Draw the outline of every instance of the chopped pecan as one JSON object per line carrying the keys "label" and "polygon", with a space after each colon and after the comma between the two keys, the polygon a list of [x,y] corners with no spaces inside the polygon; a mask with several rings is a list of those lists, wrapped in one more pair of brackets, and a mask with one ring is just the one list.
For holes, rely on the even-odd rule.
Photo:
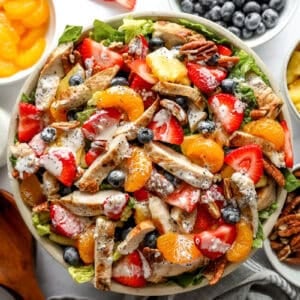
{"label": "chopped pecan", "polygon": [[209,206],[207,206],[209,214],[215,219],[219,219],[221,216],[220,210],[218,206],[215,202],[210,202],[206,204]]}
{"label": "chopped pecan", "polygon": [[43,203],[37,205],[32,208],[32,211],[36,213],[45,212],[49,212],[49,204],[46,200],[45,202],[41,202]]}
{"label": "chopped pecan", "polygon": [[186,55],[188,60],[195,61],[207,60],[211,58],[217,51],[218,50],[216,45],[214,42],[205,40],[206,39],[200,39],[198,40],[192,41],[184,44],[180,49],[180,54],[185,55]]}
{"label": "chopped pecan", "polygon": [[233,197],[231,187],[230,178],[224,178],[223,182],[224,194],[225,199],[229,200],[232,199],[232,195]]}
{"label": "chopped pecan", "polygon": [[236,56],[221,56],[218,60],[218,65],[222,67],[230,68],[232,67],[239,62],[240,58]]}
{"label": "chopped pecan", "polygon": [[285,216],[279,218],[276,224],[275,223],[275,228],[279,227],[281,225],[291,221],[299,221],[300,219],[300,214],[293,214]]}
{"label": "chopped pecan", "polygon": [[271,162],[265,159],[263,159],[263,165],[266,172],[268,174],[272,177],[273,177],[276,182],[277,182],[279,186],[283,187],[285,184],[285,179],[283,175],[277,167]]}
{"label": "chopped pecan", "polygon": [[300,265],[300,257],[289,257],[285,259],[284,262],[291,264],[298,265]]}
{"label": "chopped pecan", "polygon": [[225,268],[227,264],[227,260],[225,256],[223,256],[215,260],[211,261],[207,267],[204,272],[204,276],[208,279],[210,285],[213,285],[217,283],[223,275]]}
{"label": "chopped pecan", "polygon": [[288,237],[293,235],[296,234],[300,233],[300,223],[296,223],[298,224],[295,226],[291,226],[291,228],[286,228],[288,229],[278,231],[278,235],[282,237]]}
{"label": "chopped pecan", "polygon": [[250,112],[250,117],[255,120],[265,117],[267,115],[268,111],[264,109],[255,109]]}
{"label": "chopped pecan", "polygon": [[300,234],[299,234],[295,236],[291,239],[290,244],[290,245],[294,252],[294,249],[299,249],[300,247]]}
{"label": "chopped pecan", "polygon": [[284,244],[274,241],[271,241],[270,244],[272,249],[275,251],[281,250],[284,246]]}
{"label": "chopped pecan", "polygon": [[76,63],[82,63],[82,60],[80,52],[77,50],[71,51],[71,48],[70,51],[63,54],[61,58],[62,64],[65,74],[67,74],[73,67]]}
{"label": "chopped pecan", "polygon": [[57,129],[63,130],[64,131],[68,131],[77,127],[80,125],[80,122],[76,120],[75,121],[61,122],[55,122],[51,124],[51,126]]}
{"label": "chopped pecan", "polygon": [[291,245],[287,245],[281,249],[278,253],[278,257],[280,261],[282,261],[286,259],[292,252],[290,246]]}
{"label": "chopped pecan", "polygon": [[300,205],[300,196],[296,196],[298,197],[295,197],[288,203],[287,204],[283,210],[281,215],[284,216],[288,215],[289,214],[299,205]]}

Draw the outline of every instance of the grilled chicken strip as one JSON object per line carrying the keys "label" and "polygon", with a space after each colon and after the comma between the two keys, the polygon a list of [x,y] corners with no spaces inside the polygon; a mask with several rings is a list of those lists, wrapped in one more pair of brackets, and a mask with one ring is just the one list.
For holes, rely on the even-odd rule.
{"label": "grilled chicken strip", "polygon": [[229,142],[230,140],[230,146],[237,147],[246,146],[244,145],[254,144],[259,145],[262,149],[263,153],[267,156],[276,167],[280,168],[285,167],[284,154],[285,153],[276,151],[274,145],[270,142],[262,138],[240,131],[235,131],[230,137]]}
{"label": "grilled chicken strip", "polygon": [[57,199],[59,196],[59,192],[60,186],[58,181],[55,176],[54,176],[47,171],[43,173],[43,185],[42,183],[43,194],[46,196],[47,200]]}
{"label": "grilled chicken strip", "polygon": [[95,269],[94,284],[95,288],[100,289],[105,291],[110,290],[111,282],[112,269],[113,257],[114,237],[115,231],[115,224],[111,221],[105,219],[99,216],[96,221],[95,236]]}
{"label": "grilled chicken strip", "polygon": [[164,99],[160,101],[160,106],[164,107],[166,109],[179,121],[181,125],[185,125],[187,122],[187,115],[183,108],[178,104],[174,101],[168,99]]}
{"label": "grilled chicken strip", "polygon": [[157,142],[151,142],[144,146],[151,160],[170,173],[191,185],[198,188],[207,189],[211,186],[213,178],[213,174],[206,169],[199,166],[193,163],[189,160],[183,155]]}
{"label": "grilled chicken strip", "polygon": [[101,155],[93,162],[80,179],[76,184],[79,188],[81,192],[82,191],[93,193],[99,191],[99,187],[103,180],[107,177],[108,173],[121,163],[122,160],[128,155],[129,151],[129,145],[124,135],[119,135],[111,141],[109,146],[108,151]]}
{"label": "grilled chicken strip", "polygon": [[260,211],[268,207],[274,202],[276,201],[276,183],[273,178],[269,177],[268,177],[267,181],[267,185],[258,189],[257,190],[257,195],[258,199],[257,204],[258,211]]}
{"label": "grilled chicken strip", "polygon": [[164,197],[174,192],[174,188],[173,184],[169,181],[161,174],[154,169],[153,169],[150,177],[146,184],[146,187],[149,191],[154,192],[161,197]]}
{"label": "grilled chicken strip", "polygon": [[176,223],[180,233],[191,233],[194,227],[196,221],[197,215],[197,208],[195,209],[190,213],[189,213],[182,209],[178,207],[173,207],[171,210],[171,217]]}
{"label": "grilled chicken strip", "polygon": [[204,110],[204,105],[200,108],[197,106],[192,102],[190,102],[189,105],[187,117],[188,117],[188,121],[191,133],[195,132],[200,121],[204,120],[207,118],[207,114]]}

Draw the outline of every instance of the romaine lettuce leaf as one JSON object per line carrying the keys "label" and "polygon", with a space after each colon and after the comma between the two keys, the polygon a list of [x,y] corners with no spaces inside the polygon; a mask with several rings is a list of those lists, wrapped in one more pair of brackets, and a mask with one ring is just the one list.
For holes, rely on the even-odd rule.
{"label": "romaine lettuce leaf", "polygon": [[37,231],[37,233],[41,236],[49,235],[51,233],[50,231],[50,227],[49,220],[50,220],[48,211],[43,213],[33,213],[32,218],[32,222]]}
{"label": "romaine lettuce leaf", "polygon": [[267,208],[260,211],[259,212],[259,218],[261,223],[265,223],[263,222],[265,221],[276,211],[278,207],[278,204],[279,203],[275,202],[273,203],[268,207]]}
{"label": "romaine lettuce leaf", "polygon": [[123,42],[124,40],[124,33],[121,32],[117,30],[108,24],[96,19],[93,23],[93,29],[91,32],[91,38],[97,42],[104,41],[108,44],[112,43],[113,42]]}
{"label": "romaine lettuce leaf", "polygon": [[93,107],[93,108],[90,107],[82,111],[76,113],[76,120],[78,120],[81,124],[85,122],[90,116],[96,112],[96,108]]}
{"label": "romaine lettuce leaf", "polygon": [[258,227],[255,238],[253,241],[252,246],[254,248],[262,248],[264,239],[265,239],[265,236],[264,235],[262,223],[259,220]]}
{"label": "romaine lettuce leaf", "polygon": [[204,277],[203,272],[203,268],[200,268],[190,273],[184,273],[180,275],[170,278],[170,280],[174,282],[180,286],[184,288],[189,286],[191,285],[195,285],[200,284]]}
{"label": "romaine lettuce leaf", "polygon": [[73,280],[78,283],[84,283],[88,282],[92,280],[94,276],[94,266],[92,265],[88,265],[86,266],[82,266],[76,267],[72,266],[68,268],[68,271]]}
{"label": "romaine lettuce leaf", "polygon": [[66,25],[66,26],[62,35],[60,36],[58,44],[60,44],[70,42],[76,42],[79,38],[81,36],[82,30],[82,26]]}
{"label": "romaine lettuce leaf", "polygon": [[295,190],[300,187],[300,180],[295,177],[288,169],[285,169],[283,172],[286,181],[285,186],[284,188],[288,191],[286,192],[291,192]]}

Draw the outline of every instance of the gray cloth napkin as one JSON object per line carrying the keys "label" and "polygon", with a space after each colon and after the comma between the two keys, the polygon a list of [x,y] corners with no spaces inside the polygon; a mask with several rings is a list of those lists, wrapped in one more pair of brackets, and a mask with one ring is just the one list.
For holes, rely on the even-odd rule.
{"label": "gray cloth napkin", "polygon": [[159,300],[196,300],[200,299],[209,300],[286,300],[300,300],[300,290],[288,282],[280,275],[271,269],[271,267],[262,249],[260,250],[250,259],[243,264],[235,271],[221,280],[220,282],[212,287],[208,286],[191,292],[171,296],[155,297],[138,297],[126,295],[123,296],[115,294],[111,297],[107,294],[99,294],[99,297],[77,297],[73,295],[52,297],[48,298],[48,300],[60,300],[64,299],[89,300],[103,299],[124,300],[150,300],[154,299]]}

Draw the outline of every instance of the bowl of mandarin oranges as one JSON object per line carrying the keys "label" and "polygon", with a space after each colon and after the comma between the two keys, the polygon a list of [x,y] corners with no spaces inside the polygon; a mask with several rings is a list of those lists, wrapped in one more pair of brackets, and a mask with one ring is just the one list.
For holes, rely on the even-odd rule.
{"label": "bowl of mandarin oranges", "polygon": [[215,284],[234,270],[260,247],[274,225],[286,198],[286,187],[293,181],[289,170],[294,166],[289,116],[283,99],[269,72],[258,56],[233,34],[216,24],[196,16],[170,12],[141,12],[116,16],[107,20],[91,19],[91,26],[85,29],[79,24],[69,25],[59,39],[58,45],[26,81],[17,100],[11,120],[8,144],[8,171],[18,207],[27,225],[36,239],[66,268],[76,283],[88,282],[97,289],[135,295],[165,295],[176,294]]}
{"label": "bowl of mandarin oranges", "polygon": [[22,1],[8,0],[0,0],[0,37],[1,41],[0,58],[0,85],[12,83],[24,78],[32,72],[34,68],[47,53],[51,48],[55,30],[55,14],[53,4],[51,0],[26,0]]}

